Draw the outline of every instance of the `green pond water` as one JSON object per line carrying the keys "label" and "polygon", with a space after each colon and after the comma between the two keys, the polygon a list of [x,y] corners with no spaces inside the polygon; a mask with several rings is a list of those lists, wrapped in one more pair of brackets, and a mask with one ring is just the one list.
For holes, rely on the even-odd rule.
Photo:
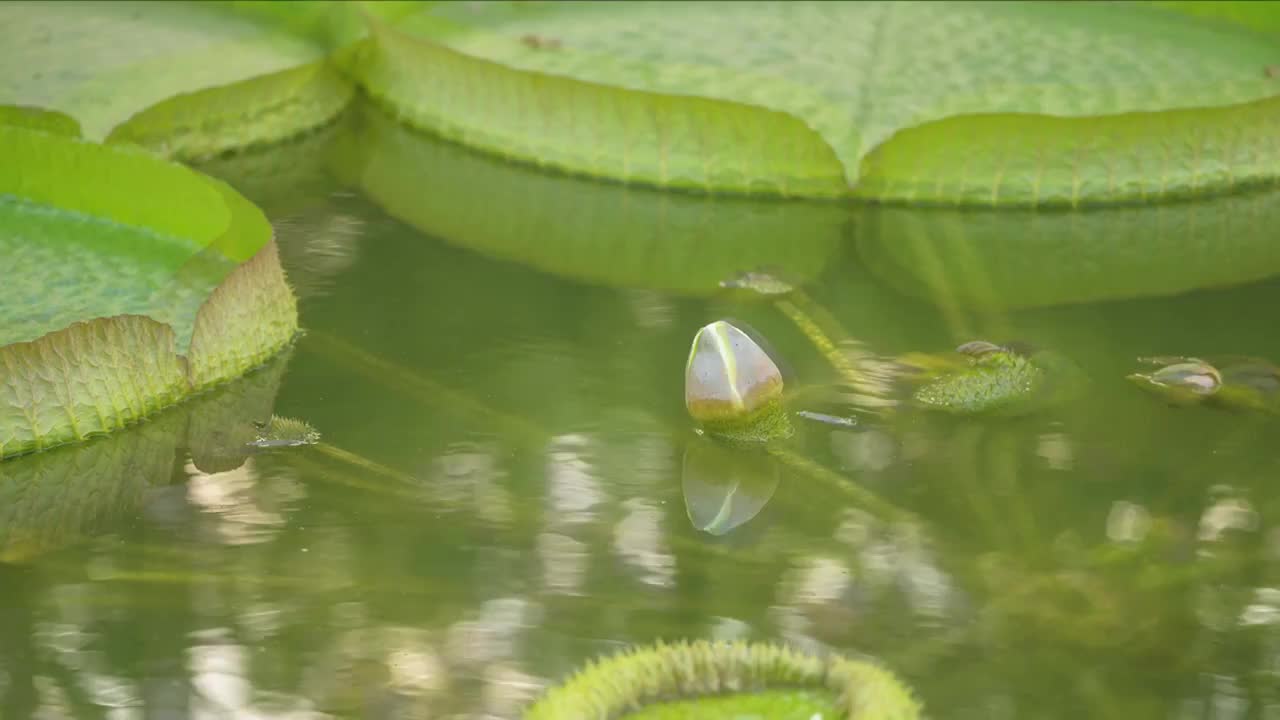
{"label": "green pond water", "polygon": [[[1280,360],[1277,281],[1160,298],[1014,311],[912,295],[867,264],[865,225],[831,205],[801,211],[729,200],[674,198],[506,168],[421,138],[350,139],[340,127],[287,147],[211,164],[271,214],[306,332],[288,354],[243,380],[117,436],[0,464],[0,717],[240,717],[507,718],[591,657],[663,638],[771,639],[877,659],[911,686],[934,718],[1276,718],[1280,706],[1280,421],[1217,410],[1169,407],[1124,381],[1140,355],[1250,354]],[[784,265],[868,352],[942,351],[972,339],[1025,341],[1067,354],[1091,380],[1078,402],[1024,419],[997,421],[862,416],[856,428],[800,423],[793,462],[744,458],[697,438],[683,406],[683,363],[699,326],[730,317],[767,339],[792,385],[833,379],[823,357],[771,302],[731,300],[712,291],[720,272],[767,262]],[[326,445],[245,455],[236,450],[245,424],[275,414],[308,420]],[[981,269],[943,263],[972,287]]]}

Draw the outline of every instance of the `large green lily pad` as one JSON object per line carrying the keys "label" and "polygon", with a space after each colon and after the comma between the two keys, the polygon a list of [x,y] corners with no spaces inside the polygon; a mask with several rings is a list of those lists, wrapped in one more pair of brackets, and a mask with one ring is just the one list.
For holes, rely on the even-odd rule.
{"label": "large green lily pad", "polygon": [[0,104],[26,105],[60,111],[77,120],[88,138],[135,142],[180,158],[198,158],[245,146],[282,139],[328,122],[346,105],[352,94],[351,84],[331,67],[326,57],[332,49],[363,34],[363,23],[355,7],[344,3],[76,2],[6,2],[0,6],[0,26],[5,28],[5,42],[0,44]]}
{"label": "large green lily pad", "polygon": [[1266,70],[1280,60],[1277,38],[1257,31],[1267,23],[1208,22],[1194,14],[1144,4],[967,2],[927,3],[890,2],[612,3],[434,3],[392,25],[375,23],[373,37],[352,63],[366,89],[409,122],[470,145],[537,164],[613,179],[708,190],[1000,205],[1066,205],[1196,195],[1275,181],[1280,174],[1276,144],[1280,84]]}
{"label": "large green lily pad", "polygon": [[110,147],[30,129],[0,125],[0,238],[0,262],[6,270],[0,292],[0,458],[106,433],[137,421],[196,392],[243,374],[288,345],[296,331],[296,303],[279,264],[270,226],[261,212],[224,184],[140,150]]}

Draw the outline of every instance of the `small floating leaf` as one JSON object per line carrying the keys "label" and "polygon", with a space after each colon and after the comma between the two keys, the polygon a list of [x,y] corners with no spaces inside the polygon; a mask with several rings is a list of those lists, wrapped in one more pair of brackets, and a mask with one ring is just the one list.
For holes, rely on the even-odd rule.
{"label": "small floating leaf", "polygon": [[961,352],[969,355],[971,361],[967,365],[942,372],[916,389],[912,396],[915,403],[928,409],[961,415],[980,414],[998,416],[1020,415],[1065,399],[1074,391],[1080,380],[1076,367],[1065,359],[1046,351],[1026,355],[983,341],[975,341],[961,346]]}
{"label": "small floating leaf", "polygon": [[251,447],[263,449],[270,448],[295,447],[316,444],[320,439],[320,433],[305,421],[291,418],[286,418],[273,415],[267,422],[259,424],[256,437],[248,443]]}

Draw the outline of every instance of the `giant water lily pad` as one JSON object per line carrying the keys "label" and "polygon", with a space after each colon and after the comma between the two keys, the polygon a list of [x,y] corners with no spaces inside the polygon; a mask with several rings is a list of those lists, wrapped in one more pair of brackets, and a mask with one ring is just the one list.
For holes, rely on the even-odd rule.
{"label": "giant water lily pad", "polygon": [[110,147],[29,129],[0,125],[0,235],[0,261],[5,269],[5,282],[0,285],[0,458],[109,432],[137,421],[194,393],[237,376],[266,360],[291,341],[297,327],[296,304],[279,264],[270,226],[260,211],[224,184],[139,150]]}
{"label": "giant water lily pad", "polygon": [[354,7],[343,3],[273,3],[7,2],[0,6],[0,24],[7,40],[0,45],[0,104],[33,106],[59,111],[77,120],[88,138],[136,142],[181,158],[201,157],[258,143],[274,141],[323,124],[335,116],[351,98],[352,87],[326,61],[329,50],[362,34],[364,25]]}
{"label": "giant water lily pad", "polygon": [[1243,23],[1208,22],[1194,14],[1141,4],[1057,3],[910,3],[888,1],[848,3],[442,3],[428,6],[394,25],[375,23],[374,36],[352,63],[366,88],[408,121],[464,143],[523,160],[606,178],[708,190],[992,204],[1056,205],[1193,195],[1276,180],[1280,86],[1265,70],[1280,60],[1277,40]]}

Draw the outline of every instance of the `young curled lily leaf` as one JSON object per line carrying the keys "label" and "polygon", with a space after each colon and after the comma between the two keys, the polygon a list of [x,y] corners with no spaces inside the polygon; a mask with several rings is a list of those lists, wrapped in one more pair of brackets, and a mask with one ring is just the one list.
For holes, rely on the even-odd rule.
{"label": "young curled lily leaf", "polygon": [[320,441],[320,432],[303,420],[272,415],[269,420],[256,424],[257,432],[255,438],[246,444],[252,448],[261,449],[300,447],[315,444]]}
{"label": "young curled lily leaf", "polygon": [[1176,357],[1141,358],[1141,362],[1160,366],[1155,372],[1130,374],[1127,378],[1142,388],[1160,396],[1175,405],[1192,405],[1204,403],[1235,410],[1280,412],[1280,368],[1268,361],[1257,358],[1229,356],[1205,359]]}
{"label": "young curled lily leaf", "polygon": [[984,341],[973,341],[960,346],[957,352],[970,358],[968,363],[939,373],[916,389],[911,397],[916,404],[927,409],[958,415],[1018,416],[1061,402],[1074,394],[1081,380],[1078,369],[1070,361],[1053,353],[1042,351],[1025,354]]}
{"label": "young curled lily leaf", "polygon": [[714,717],[791,717],[798,704],[808,709],[801,717],[839,717],[851,720],[913,720],[921,716],[921,708],[908,689],[891,672],[871,662],[834,656],[821,657],[783,646],[761,643],[695,641],[639,647],[594,662],[538,699],[523,716],[528,720],[550,720],[564,718],[692,719]]}
{"label": "young curled lily leaf", "polygon": [[1197,402],[1217,392],[1222,387],[1222,378],[1217,368],[1203,361],[1192,358],[1184,362],[1175,362],[1162,367],[1150,374],[1135,373],[1127,377],[1140,386],[1160,393],[1172,400],[1187,402]]}

